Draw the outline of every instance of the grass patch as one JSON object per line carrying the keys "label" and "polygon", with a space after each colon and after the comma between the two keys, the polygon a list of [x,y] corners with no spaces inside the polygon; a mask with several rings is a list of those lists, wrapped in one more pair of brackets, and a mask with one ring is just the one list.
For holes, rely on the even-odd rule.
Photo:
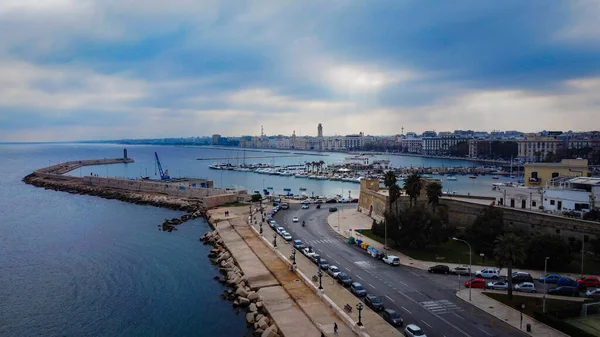
{"label": "grass patch", "polygon": [[[513,300],[509,302],[507,294],[490,293],[484,292],[483,294],[491,298],[515,309],[520,310],[520,305],[525,303],[525,307],[522,312],[533,318],[535,310],[541,311],[543,299],[536,297],[530,297],[515,295],[513,295]],[[563,300],[552,299],[546,298],[546,307],[547,311],[555,310],[578,303],[583,304],[583,302],[578,302]]]}
{"label": "grass patch", "polygon": [[570,319],[565,322],[572,325],[592,335],[596,336],[600,330],[600,316],[594,316],[586,318]]}
{"label": "grass patch", "polygon": [[[429,261],[433,261],[441,263],[453,263],[465,265],[469,265],[469,250],[468,246],[461,242],[450,240],[445,243],[437,246],[429,247],[425,249],[416,249],[397,247],[395,249],[415,259]],[[484,260],[473,251],[472,263],[476,265],[495,266],[494,260],[490,257],[486,257]]]}
{"label": "grass patch", "polygon": [[[378,236],[372,233],[372,231],[367,229],[361,229],[360,232],[363,235],[380,243],[384,244],[385,240],[385,238]],[[388,240],[388,245],[390,244],[390,240]]]}

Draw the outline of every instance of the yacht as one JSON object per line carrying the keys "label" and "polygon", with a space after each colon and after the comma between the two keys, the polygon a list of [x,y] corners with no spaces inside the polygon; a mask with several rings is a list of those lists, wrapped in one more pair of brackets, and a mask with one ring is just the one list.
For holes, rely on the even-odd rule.
{"label": "yacht", "polygon": [[493,178],[491,179],[498,180],[499,178],[499,176],[495,175],[491,177]]}
{"label": "yacht", "polygon": [[300,187],[299,190],[301,191],[305,191],[308,189],[305,187]]}
{"label": "yacht", "polygon": [[450,181],[455,181],[458,179],[454,176],[448,176],[446,179]]}

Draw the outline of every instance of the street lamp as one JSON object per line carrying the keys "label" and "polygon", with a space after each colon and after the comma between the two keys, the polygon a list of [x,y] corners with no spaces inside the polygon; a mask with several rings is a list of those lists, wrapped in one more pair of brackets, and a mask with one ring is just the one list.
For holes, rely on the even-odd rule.
{"label": "street lamp", "polygon": [[358,321],[357,325],[359,326],[363,326],[361,319],[361,312],[363,309],[363,304],[359,302],[356,306],[356,307],[358,311]]}
{"label": "street lamp", "polygon": [[[452,238],[454,241],[458,241],[463,242],[467,244],[469,248],[469,257],[470,255],[469,262],[469,276],[470,276],[472,268],[472,253],[470,244],[467,241],[454,237]],[[471,292],[472,287],[470,284],[469,289],[469,301],[471,301],[471,296],[472,290]]]}
{"label": "street lamp", "polygon": [[292,259],[294,268],[295,270],[296,262],[296,250],[293,246],[292,249]]}
{"label": "street lamp", "polygon": [[277,235],[275,232],[273,235],[273,245],[276,249],[277,245],[277,239],[276,241],[277,237]]}
{"label": "street lamp", "polygon": [[543,304],[543,313],[546,313],[546,298],[547,288],[546,284],[547,274],[547,262],[549,258],[550,257],[545,257],[544,278],[544,285]]}
{"label": "street lamp", "polygon": [[520,309],[520,328],[522,331],[523,315],[523,311],[525,307],[525,305],[523,302],[520,307],[521,311]]}
{"label": "street lamp", "polygon": [[262,221],[259,225],[259,234],[261,235],[263,234],[263,230],[262,225],[263,225]]}
{"label": "street lamp", "polygon": [[323,290],[322,283],[322,278],[323,274],[321,270],[319,270],[317,276],[318,274],[319,280],[319,287],[318,289],[322,291]]}

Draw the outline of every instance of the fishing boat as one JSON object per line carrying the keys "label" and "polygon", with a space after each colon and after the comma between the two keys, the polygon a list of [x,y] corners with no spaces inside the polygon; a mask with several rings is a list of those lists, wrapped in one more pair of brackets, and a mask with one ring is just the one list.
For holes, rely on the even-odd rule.
{"label": "fishing boat", "polygon": [[455,181],[458,179],[454,176],[448,176],[446,179],[450,181]]}
{"label": "fishing boat", "polygon": [[299,190],[301,191],[305,191],[308,189],[305,187],[300,187]]}
{"label": "fishing boat", "polygon": [[492,175],[492,179],[497,180],[499,179],[499,176],[494,175],[493,177]]}
{"label": "fishing boat", "polygon": [[471,179],[475,179],[478,177],[474,175],[470,175],[469,178]]}

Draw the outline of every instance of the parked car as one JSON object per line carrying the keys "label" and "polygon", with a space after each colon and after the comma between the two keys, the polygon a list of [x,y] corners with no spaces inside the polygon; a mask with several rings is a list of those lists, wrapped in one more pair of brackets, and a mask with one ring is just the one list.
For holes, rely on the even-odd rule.
{"label": "parked car", "polygon": [[297,250],[301,250],[305,248],[306,248],[306,247],[302,241],[300,240],[294,240],[293,243],[294,248],[299,249]]}
{"label": "parked car", "polygon": [[383,303],[377,296],[373,295],[367,295],[364,300],[365,304],[373,310],[373,311],[378,312],[384,310],[384,305]]}
{"label": "parked car", "polygon": [[287,233],[289,232],[284,232],[283,231],[282,236],[284,239],[284,240],[288,241],[292,241],[293,238],[292,238],[291,234]]}
{"label": "parked car", "polygon": [[285,232],[285,229],[282,227],[277,227],[276,230],[280,235],[284,232]]}
{"label": "parked car", "polygon": [[353,282],[352,278],[350,276],[343,272],[340,272],[337,277],[338,283],[339,283],[345,287],[349,287]]}
{"label": "parked car", "polygon": [[307,205],[311,203],[309,199],[306,199],[301,202],[303,205]]}
{"label": "parked car", "polygon": [[475,273],[476,277],[483,278],[491,279],[495,279],[499,278],[499,270],[495,268],[486,268],[481,270],[477,270]]}
{"label": "parked car", "polygon": [[385,321],[386,321],[393,326],[402,326],[403,324],[403,320],[401,317],[395,310],[391,309],[384,309],[382,316]]}
{"label": "parked car", "polygon": [[310,259],[311,256],[316,254],[312,248],[311,246],[307,247],[302,250],[302,253]]}
{"label": "parked car", "polygon": [[335,203],[339,202],[334,198],[333,198],[326,200],[325,204],[326,203]]}
{"label": "parked car", "polygon": [[337,208],[335,207],[330,207],[329,210],[329,212],[336,212],[337,210]]}
{"label": "parked car", "polygon": [[359,283],[357,282],[353,282],[350,287],[351,292],[357,296],[360,297],[366,296],[367,293],[365,288]]}
{"label": "parked car", "polygon": [[473,278],[475,279],[467,280],[464,284],[464,286],[467,288],[484,288],[486,285],[485,280],[481,278]]}
{"label": "parked car", "polygon": [[534,293],[536,292],[536,289],[534,284],[530,282],[522,282],[524,283],[516,284],[514,287],[515,291],[523,292]]}
{"label": "parked car", "polygon": [[282,208],[280,209],[289,209],[289,203],[285,202],[283,202],[280,207]]}
{"label": "parked car", "polygon": [[332,265],[328,268],[327,272],[331,277],[336,278],[341,271],[340,270],[337,266]]}
{"label": "parked car", "polygon": [[391,255],[386,257],[381,261],[393,266],[398,266],[400,265],[400,261],[399,257]]}
{"label": "parked car", "polygon": [[593,288],[600,287],[600,281],[597,277],[593,276],[587,276],[577,280],[578,286],[578,287],[582,288],[595,287]]}
{"label": "parked car", "polygon": [[540,282],[544,283],[544,281],[548,284],[556,284],[561,277],[559,274],[546,274],[548,275],[541,276],[539,279]]}
{"label": "parked car", "polygon": [[323,200],[319,199],[315,201],[315,204],[323,204]]}
{"label": "parked car", "polygon": [[452,269],[452,274],[464,276],[468,276],[471,274],[470,269],[469,267],[460,266]]}
{"label": "parked car", "polygon": [[448,274],[450,273],[450,269],[448,266],[444,265],[436,265],[431,267],[427,270],[431,273]]}
{"label": "parked car", "polygon": [[422,329],[416,325],[412,324],[410,324],[406,326],[405,331],[405,336],[410,337],[417,337],[415,336],[422,337],[426,337],[426,336]]}
{"label": "parked car", "polygon": [[299,222],[299,218],[297,217],[293,217],[292,221],[295,223]]}
{"label": "parked car", "polygon": [[533,283],[534,281],[533,276],[532,278],[530,274],[523,272],[516,272],[512,274],[512,280],[513,284],[517,284],[525,282]]}
{"label": "parked car", "polygon": [[310,255],[310,259],[311,259],[313,263],[318,264],[318,262],[321,258],[319,254],[316,253],[311,256]]}
{"label": "parked car", "polygon": [[309,205],[307,204],[303,204],[301,207],[301,209],[309,209]]}
{"label": "parked car", "polygon": [[269,223],[270,226],[275,229],[275,228],[279,227],[278,223],[274,220],[271,220]]}
{"label": "parked car", "polygon": [[599,299],[600,299],[600,288],[592,288],[594,289],[589,289],[586,291],[586,295],[588,298]]}
{"label": "parked car", "polygon": [[278,205],[281,201],[281,199],[279,198],[275,198],[273,202],[273,206],[274,206]]}
{"label": "parked car", "polygon": [[553,295],[568,296],[575,297],[579,297],[579,290],[577,287],[569,286],[558,286],[560,287],[553,288],[548,290],[548,294]]}
{"label": "parked car", "polygon": [[577,287],[578,285],[577,281],[571,279],[567,277],[562,277],[556,282],[557,286],[566,286]]}
{"label": "parked car", "polygon": [[507,290],[508,288],[508,282],[504,281],[495,281],[487,283],[486,287],[489,289],[496,290]]}
{"label": "parked car", "polygon": [[328,260],[321,258],[318,263],[319,263],[319,267],[323,270],[328,270],[329,266]]}
{"label": "parked car", "polygon": [[267,216],[266,219],[267,223],[269,223],[274,220],[273,217],[269,216]]}

